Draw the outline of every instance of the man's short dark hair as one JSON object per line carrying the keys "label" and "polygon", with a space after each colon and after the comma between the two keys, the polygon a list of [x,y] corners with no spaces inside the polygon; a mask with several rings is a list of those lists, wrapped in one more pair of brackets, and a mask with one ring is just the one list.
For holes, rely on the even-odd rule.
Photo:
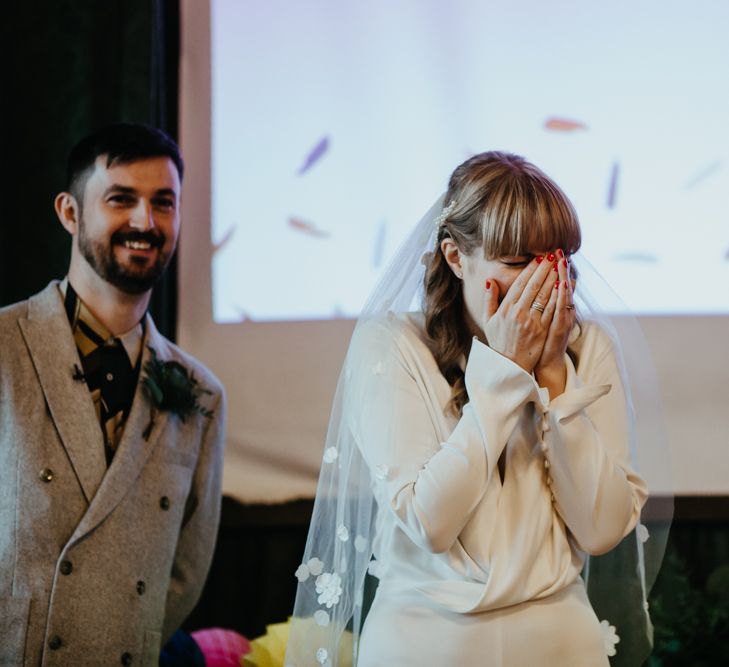
{"label": "man's short dark hair", "polygon": [[67,164],[66,187],[77,199],[81,205],[85,178],[99,156],[106,156],[107,167],[117,164],[124,164],[149,158],[166,157],[172,160],[176,167],[181,181],[184,173],[184,165],[178,145],[171,137],[161,130],[143,124],[133,123],[118,123],[104,127],[81,139],[70,152]]}

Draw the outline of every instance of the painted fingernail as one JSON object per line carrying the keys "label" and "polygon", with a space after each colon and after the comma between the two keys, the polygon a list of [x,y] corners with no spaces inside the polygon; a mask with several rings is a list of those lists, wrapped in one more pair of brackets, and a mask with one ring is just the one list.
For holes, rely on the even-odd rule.
{"label": "painted fingernail", "polygon": [[560,285],[560,280],[558,280],[555,282],[554,289],[558,289]]}
{"label": "painted fingernail", "polygon": [[544,257],[540,255],[535,257],[536,261],[538,264],[542,262],[544,258]]}
{"label": "painted fingernail", "polygon": [[560,249],[558,249],[557,252],[558,257],[563,258],[564,256],[564,254],[562,250]]}
{"label": "painted fingernail", "polygon": [[569,266],[568,265],[567,259],[563,259],[562,262],[563,266],[565,267]]}
{"label": "painted fingernail", "polygon": [[486,289],[490,289],[491,287],[491,282],[490,280],[486,280],[485,285]]}
{"label": "painted fingernail", "polygon": [[554,265],[552,270],[556,272],[558,271],[558,268],[556,263],[555,265]]}
{"label": "painted fingernail", "polygon": [[549,253],[547,256],[547,260],[551,262],[552,261],[555,259],[555,255],[553,253]]}
{"label": "painted fingernail", "polygon": [[564,281],[564,284],[565,290],[568,286],[568,282],[566,281]]}

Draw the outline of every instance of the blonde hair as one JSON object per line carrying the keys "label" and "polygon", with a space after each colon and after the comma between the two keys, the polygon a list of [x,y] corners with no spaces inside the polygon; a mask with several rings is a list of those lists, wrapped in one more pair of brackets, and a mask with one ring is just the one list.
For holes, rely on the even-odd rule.
{"label": "blonde hair", "polygon": [[470,337],[466,324],[461,281],[453,274],[440,249],[440,242],[450,236],[463,254],[472,255],[479,247],[486,259],[527,256],[537,251],[561,248],[567,255],[576,252],[581,245],[581,234],[577,215],[570,201],[558,186],[541,170],[521,157],[510,153],[492,151],[476,155],[458,166],[451,175],[445,201],[450,209],[439,228],[435,251],[426,270],[424,308],[426,333],[430,347],[441,372],[453,388],[447,411],[459,416],[468,398],[460,360],[470,349]]}

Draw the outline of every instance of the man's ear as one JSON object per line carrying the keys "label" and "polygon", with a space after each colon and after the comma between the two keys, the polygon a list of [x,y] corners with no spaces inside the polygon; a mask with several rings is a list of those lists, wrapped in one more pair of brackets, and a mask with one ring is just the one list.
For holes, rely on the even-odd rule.
{"label": "man's ear", "polygon": [[453,272],[459,279],[463,278],[464,271],[463,260],[463,256],[453,239],[449,237],[445,237],[441,242],[440,248],[446,261]]}
{"label": "man's ear", "polygon": [[78,231],[79,215],[79,207],[76,198],[71,194],[67,192],[61,192],[56,197],[54,201],[54,207],[57,215],[61,223],[64,227],[71,235],[75,235]]}

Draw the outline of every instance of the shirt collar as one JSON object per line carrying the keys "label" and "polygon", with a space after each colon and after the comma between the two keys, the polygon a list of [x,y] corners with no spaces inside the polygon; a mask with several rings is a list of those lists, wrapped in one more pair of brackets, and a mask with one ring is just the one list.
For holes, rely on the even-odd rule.
{"label": "shirt collar", "polygon": [[[143,320],[138,323],[128,331],[114,337],[109,331],[94,315],[79,296],[78,298],[80,306],[78,316],[86,325],[90,327],[101,337],[106,341],[116,338],[120,341],[132,365],[135,366],[140,356],[142,348],[144,333]],[[64,300],[66,295],[69,282],[66,276],[63,281],[58,285]]]}

